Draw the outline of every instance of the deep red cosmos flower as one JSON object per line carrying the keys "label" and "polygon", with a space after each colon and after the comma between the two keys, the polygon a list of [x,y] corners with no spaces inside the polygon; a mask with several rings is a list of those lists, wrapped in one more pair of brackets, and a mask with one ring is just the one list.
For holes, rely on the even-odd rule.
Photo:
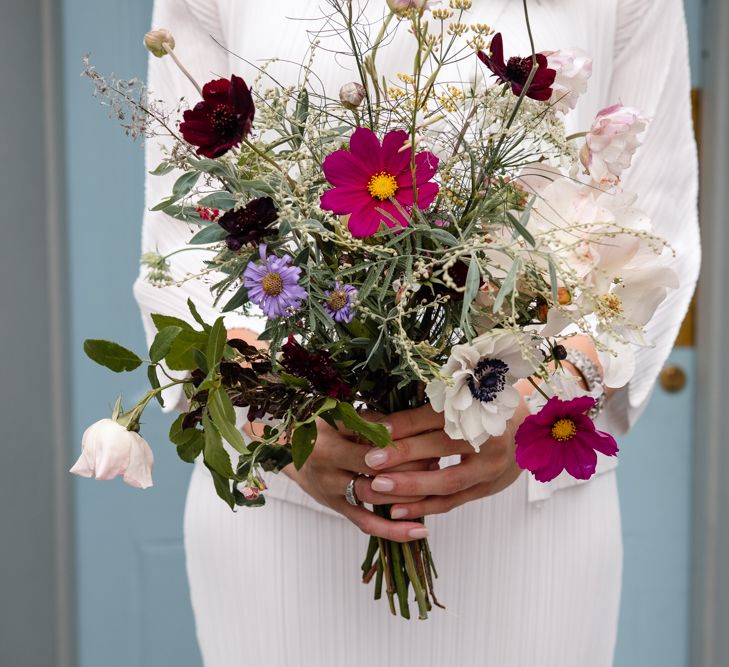
{"label": "deep red cosmos flower", "polygon": [[[488,56],[482,51],[478,51],[478,57],[493,73],[501,83],[510,83],[514,95],[520,95],[532,70],[532,58],[513,56],[506,63],[504,60],[502,34],[498,33],[493,36],[490,49],[492,55]],[[556,70],[549,68],[547,57],[543,54],[537,52],[536,57],[538,69],[528,89],[526,96],[539,101],[548,101],[552,95],[552,88],[556,75]]]}
{"label": "deep red cosmos flower", "polygon": [[243,79],[234,75],[229,79],[218,79],[206,83],[202,90],[203,98],[193,109],[185,111],[183,115],[184,120],[180,125],[180,131],[187,142],[198,147],[197,153],[208,158],[217,158],[233,147],[239,145],[242,139],[250,133],[255,112],[255,108],[250,90]]}
{"label": "deep red cosmos flower", "polygon": [[538,481],[545,482],[552,480],[564,470],[577,479],[588,479],[595,473],[598,451],[608,456],[615,456],[619,449],[612,435],[596,430],[593,422],[586,414],[597,402],[590,396],[582,396],[566,401],[553,396],[538,413],[527,417],[516,432],[516,462],[523,469],[530,470]]}
{"label": "deep red cosmos flower", "polygon": [[290,335],[286,343],[281,348],[283,354],[281,363],[285,370],[294,376],[304,378],[309,381],[312,388],[322,394],[341,400],[350,398],[352,391],[326,352],[314,353],[310,352],[303,347]]}
{"label": "deep red cosmos flower", "polygon": [[[404,211],[409,211],[415,204],[414,184],[410,149],[400,151],[410,136],[403,130],[388,131],[381,144],[376,135],[369,129],[361,127],[356,129],[350,140],[350,150],[339,150],[327,156],[322,165],[325,176],[334,187],[321,196],[321,207],[338,215],[350,215],[348,227],[354,237],[363,238],[371,236],[377,232],[383,222],[392,229],[408,225],[408,219],[391,200],[397,201]],[[431,180],[437,169],[439,161],[434,154],[425,151],[415,154],[415,183],[417,187],[417,207],[423,211],[432,203],[439,191],[439,186]]]}
{"label": "deep red cosmos flower", "polygon": [[278,211],[271,197],[263,197],[252,200],[242,208],[226,212],[217,222],[229,234],[224,240],[231,251],[238,251],[244,244],[257,243],[263,239],[276,233],[276,229],[271,227],[278,218]]}

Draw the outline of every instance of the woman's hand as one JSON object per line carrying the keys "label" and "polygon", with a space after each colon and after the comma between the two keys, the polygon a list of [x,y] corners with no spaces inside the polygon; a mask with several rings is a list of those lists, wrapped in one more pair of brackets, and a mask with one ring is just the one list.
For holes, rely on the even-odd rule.
{"label": "woman's hand", "polygon": [[[427,536],[427,530],[421,523],[404,521],[389,521],[360,506],[349,505],[344,495],[347,486],[355,474],[375,475],[376,471],[365,463],[365,456],[374,449],[369,445],[356,443],[353,435],[335,430],[322,420],[317,420],[318,435],[313,452],[299,472],[291,464],[283,471],[301,486],[303,490],[320,503],[343,515],[367,534],[374,535],[399,542],[421,539]],[[380,494],[370,488],[370,480],[360,476],[355,485],[357,497],[363,502],[374,504],[389,504],[395,502],[406,502],[421,501],[425,498],[409,494],[401,496],[394,493]],[[422,455],[418,460],[404,461],[389,468],[398,474],[426,470],[432,465],[437,465],[437,460]]]}
{"label": "woman's hand", "polygon": [[[447,512],[465,503],[498,493],[516,481],[522,471],[517,465],[514,456],[514,433],[527,414],[527,408],[523,400],[502,436],[489,438],[477,454],[466,441],[450,439],[443,430],[443,415],[433,411],[429,405],[389,415],[387,419],[391,427],[395,447],[370,450],[364,458],[371,469],[378,470],[379,474],[367,484],[375,494],[389,498],[392,519],[410,519]],[[425,459],[430,460],[453,455],[461,454],[461,462],[451,467],[412,471],[402,471],[399,466]]]}

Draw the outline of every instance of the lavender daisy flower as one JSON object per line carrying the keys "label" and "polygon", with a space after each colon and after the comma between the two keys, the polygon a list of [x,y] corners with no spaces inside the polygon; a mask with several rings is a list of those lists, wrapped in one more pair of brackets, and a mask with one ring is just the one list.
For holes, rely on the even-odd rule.
{"label": "lavender daisy flower", "polygon": [[327,314],[331,317],[338,323],[350,323],[354,316],[353,302],[357,295],[357,289],[351,285],[344,285],[337,281],[333,289],[324,293],[329,298],[324,302],[323,307]]}
{"label": "lavender daisy flower", "polygon": [[263,310],[268,318],[283,317],[300,308],[302,300],[307,297],[307,292],[297,283],[301,273],[300,267],[290,266],[292,259],[288,254],[281,258],[274,256],[266,257],[266,244],[260,244],[261,263],[249,263],[244,272],[244,284],[248,291],[249,299]]}

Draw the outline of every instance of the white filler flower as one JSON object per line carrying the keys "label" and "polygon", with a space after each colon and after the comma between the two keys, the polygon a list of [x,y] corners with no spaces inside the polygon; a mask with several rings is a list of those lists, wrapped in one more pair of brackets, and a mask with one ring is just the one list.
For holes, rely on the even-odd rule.
{"label": "white filler flower", "polygon": [[522,351],[532,349],[536,360],[538,353],[535,344],[528,335],[509,331],[492,331],[475,338],[470,345],[457,345],[453,347],[450,358],[441,370],[441,374],[452,381],[435,380],[429,383],[426,392],[436,412],[444,412],[445,420],[444,430],[451,438],[466,440],[477,451],[489,437],[503,434],[520,401],[520,394],[512,385],[519,379],[527,377],[533,373],[536,365],[534,361],[525,359]]}
{"label": "white filler flower", "polygon": [[110,480],[122,474],[124,482],[131,486],[144,489],[153,486],[151,473],[154,460],[153,453],[149,445],[138,433],[128,430],[122,425],[111,419],[102,419],[87,428],[82,437],[82,454],[69,472],[85,477],[95,477],[100,480]]}

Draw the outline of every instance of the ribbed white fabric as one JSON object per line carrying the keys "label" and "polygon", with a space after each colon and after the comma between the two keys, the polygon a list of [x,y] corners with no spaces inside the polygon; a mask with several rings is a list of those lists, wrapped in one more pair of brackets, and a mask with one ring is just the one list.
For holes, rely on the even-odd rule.
{"label": "ribbed white fabric", "polygon": [[[406,624],[392,619],[357,581],[357,568],[366,541],[346,520],[320,506],[283,475],[270,479],[268,508],[231,513],[216,496],[204,467],[196,466],[189,492],[185,521],[188,568],[198,635],[207,667],[227,667],[252,659],[269,667],[445,664],[505,667],[598,667],[611,664],[616,629],[622,555],[613,460],[602,457],[594,480],[582,484],[565,475],[544,486],[525,475],[504,493],[431,520],[433,546],[441,572],[440,592],[450,609],[427,622]],[[589,90],[568,120],[569,131],[587,130],[596,111],[617,101],[639,108],[653,119],[624,186],[640,194],[638,205],[652,216],[657,229],[677,249],[674,264],[683,286],[671,294],[648,326],[647,337],[655,346],[637,351],[638,370],[632,382],[609,401],[601,426],[616,433],[626,431],[642,412],[659,371],[668,354],[694,289],[699,266],[696,155],[691,129],[687,40],[681,0],[535,0],[529,4],[537,50],[579,47],[593,55],[594,68]],[[258,75],[254,66],[274,55],[282,60],[269,70],[280,80],[292,81],[298,70],[284,61],[303,63],[312,23],[286,20],[319,16],[320,0],[277,0],[264,4],[241,0],[155,0],[153,27],[168,27],[176,37],[178,54],[199,81],[235,72],[250,81]],[[164,312],[188,319],[186,300],[191,297],[207,320],[216,315],[205,283],[190,281],[180,287],[152,288],[141,277],[134,285],[148,336],[154,334],[149,313]],[[518,0],[474,0],[473,21],[489,23],[505,34],[506,54],[526,54],[529,45]],[[160,213],[145,213],[142,250],[168,253],[184,246],[195,230]],[[174,105],[181,96],[196,100],[195,90],[168,58],[150,58],[149,81],[154,97]],[[340,85],[354,78],[345,59],[323,55],[316,66],[324,87],[335,94]],[[170,259],[176,277],[200,271],[203,254],[185,251]],[[149,208],[168,194],[175,175],[147,178],[146,197]],[[409,69],[406,48],[390,58],[387,75]],[[146,143],[147,168],[155,167],[163,155],[157,141]],[[260,322],[229,315],[227,325],[259,330]],[[368,15],[380,15],[384,1],[369,0]],[[462,63],[459,78],[475,74],[478,65]],[[166,396],[170,409],[179,402],[180,394]],[[210,35],[242,58],[226,53]]]}

